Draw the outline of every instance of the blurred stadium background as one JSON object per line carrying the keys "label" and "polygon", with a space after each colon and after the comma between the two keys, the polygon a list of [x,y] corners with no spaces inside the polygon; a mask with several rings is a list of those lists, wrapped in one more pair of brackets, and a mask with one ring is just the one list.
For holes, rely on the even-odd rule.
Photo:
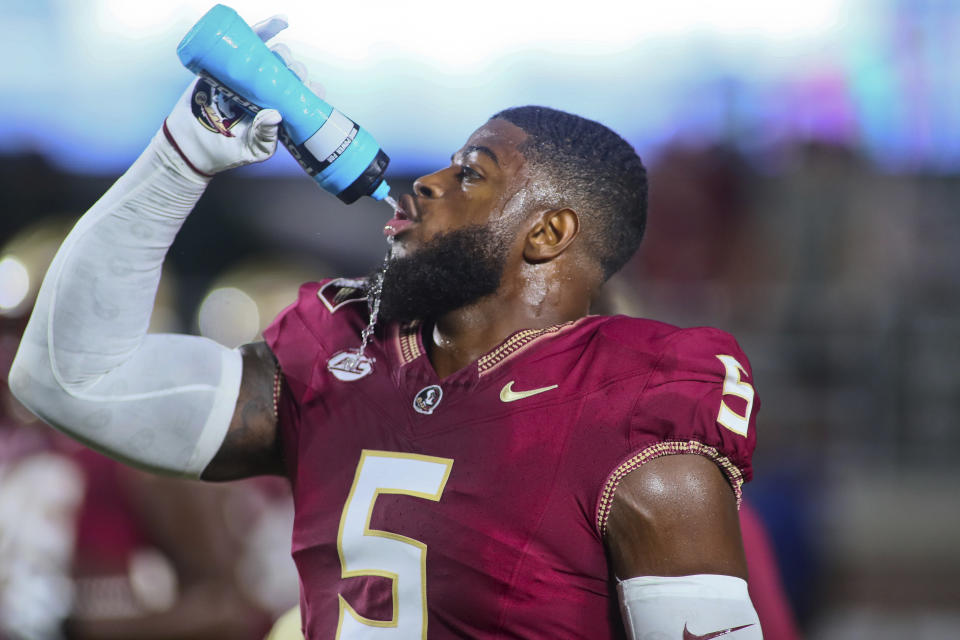
{"label": "blurred stadium background", "polygon": [[[751,358],[763,403],[755,480],[744,489],[773,535],[786,586],[806,637],[817,640],[957,637],[960,626],[960,427],[960,74],[960,2],[945,0],[842,0],[631,3],[597,0],[572,10],[558,4],[489,1],[471,5],[421,1],[353,4],[233,1],[229,3],[250,22],[284,11],[293,25],[282,37],[327,88],[327,99],[369,129],[393,159],[388,177],[395,191],[409,189],[412,178],[443,165],[471,131],[499,108],[542,103],[603,121],[633,142],[652,170],[649,233],[637,258],[610,283],[602,307],[686,325],[714,325],[734,333]],[[246,637],[220,618],[256,628],[296,601],[296,581],[288,557],[289,504],[281,486],[260,481],[217,487],[183,486],[118,468],[57,437],[18,406],[2,385],[0,411],[0,638],[56,638],[60,621],[69,618],[72,637],[182,637],[176,630],[147,636],[100,622],[170,614],[182,625],[202,610],[212,629],[196,637]],[[4,0],[0,14],[0,371],[4,379],[46,263],[71,224],[137,156],[191,78],[174,55],[178,41],[211,1]],[[380,262],[385,246],[380,230],[391,212],[372,200],[347,207],[317,189],[282,149],[269,163],[216,178],[170,252],[153,324],[156,330],[198,332],[232,345],[254,339],[304,279],[363,274]]]}

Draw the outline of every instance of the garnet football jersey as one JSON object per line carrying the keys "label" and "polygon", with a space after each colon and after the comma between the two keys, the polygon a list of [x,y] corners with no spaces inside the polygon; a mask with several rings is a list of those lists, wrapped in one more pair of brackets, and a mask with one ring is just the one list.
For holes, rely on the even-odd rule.
{"label": "garnet football jersey", "polygon": [[306,638],[610,638],[624,635],[602,538],[617,482],[649,459],[675,453],[697,453],[713,459],[725,473],[739,498],[741,482],[750,478],[758,402],[748,361],[730,335],[712,328],[682,329],[650,320],[593,316],[550,328],[518,331],[471,365],[440,380],[425,353],[421,325],[380,325],[362,360],[355,355],[368,317],[366,302],[353,281],[337,280],[303,285],[299,297],[264,333],[280,364],[278,408],[283,452],[296,507],[292,550],[301,578],[301,607]]}

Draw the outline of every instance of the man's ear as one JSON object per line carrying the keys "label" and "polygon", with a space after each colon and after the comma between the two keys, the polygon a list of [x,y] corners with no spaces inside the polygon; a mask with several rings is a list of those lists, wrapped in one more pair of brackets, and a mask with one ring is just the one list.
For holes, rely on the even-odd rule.
{"label": "man's ear", "polygon": [[535,263],[548,261],[557,257],[567,249],[579,233],[579,218],[576,212],[568,208],[563,208],[542,212],[526,237],[523,254],[527,261]]}

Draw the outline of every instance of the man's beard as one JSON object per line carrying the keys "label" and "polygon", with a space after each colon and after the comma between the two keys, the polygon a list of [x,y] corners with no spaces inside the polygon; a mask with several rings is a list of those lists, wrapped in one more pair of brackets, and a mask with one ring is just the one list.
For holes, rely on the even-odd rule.
{"label": "man's beard", "polygon": [[474,225],[438,235],[410,255],[389,260],[370,276],[370,293],[380,291],[379,319],[386,321],[408,322],[414,320],[430,320],[467,305],[495,292],[499,288],[506,263],[509,246],[490,226]]}

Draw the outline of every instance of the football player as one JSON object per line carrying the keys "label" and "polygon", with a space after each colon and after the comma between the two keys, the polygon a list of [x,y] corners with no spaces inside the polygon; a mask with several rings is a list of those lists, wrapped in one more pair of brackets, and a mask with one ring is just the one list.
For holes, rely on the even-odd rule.
{"label": "football player", "polygon": [[[368,279],[338,279],[302,285],[299,296],[265,331],[265,341],[232,350],[196,336],[145,334],[165,252],[212,176],[224,170],[268,158],[275,151],[280,114],[268,109],[214,129],[190,107],[199,88],[190,87],[139,159],[80,220],[64,242],[48,272],[10,375],[12,391],[44,420],[99,450],[141,468],[215,481],[265,474],[286,474],[297,505],[292,550],[300,573],[303,634],[309,639],[492,637],[543,638],[761,638],[759,622],[748,595],[746,566],[737,515],[742,482],[750,479],[758,401],[748,360],[730,335],[712,328],[682,329],[652,320],[588,315],[592,297],[636,250],[646,225],[646,169],[630,144],[597,122],[544,107],[508,108],[481,125],[452,156],[449,165],[417,180],[384,229],[391,241],[385,265]],[[258,28],[265,40],[284,25],[275,19]]]}

